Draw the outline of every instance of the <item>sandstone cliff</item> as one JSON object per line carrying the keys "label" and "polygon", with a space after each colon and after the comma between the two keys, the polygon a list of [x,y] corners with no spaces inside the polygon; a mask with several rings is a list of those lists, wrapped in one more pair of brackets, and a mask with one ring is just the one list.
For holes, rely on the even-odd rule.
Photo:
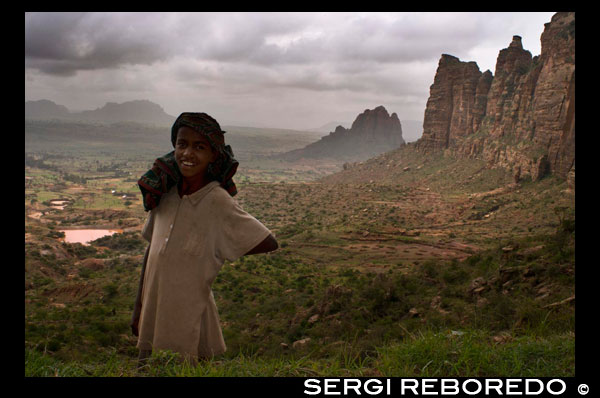
{"label": "sandstone cliff", "polygon": [[443,151],[459,156],[484,158],[493,167],[504,167],[512,170],[517,177],[529,175],[536,180],[551,172],[574,181],[575,142],[575,13],[557,13],[546,26],[541,38],[542,49],[539,57],[532,57],[530,52],[523,49],[520,36],[514,36],[508,48],[501,50],[498,56],[494,77],[489,70],[482,74],[474,62],[462,62],[458,58],[445,54],[441,57],[425,111],[422,137],[415,146],[424,152]]}
{"label": "sandstone cliff", "polygon": [[294,161],[303,158],[323,159],[327,158],[348,161],[361,161],[396,148],[405,143],[402,134],[402,129],[400,121],[396,113],[389,114],[383,106],[379,106],[372,110],[367,109],[356,118],[349,130],[339,125],[332,133],[309,145],[304,148],[288,152],[277,157],[290,161]]}
{"label": "sandstone cliff", "polygon": [[454,146],[457,140],[464,136],[473,134],[478,129],[484,115],[488,92],[492,78],[491,72],[481,73],[475,62],[462,62],[457,58],[447,54],[443,54],[439,62],[438,68],[433,84],[430,88],[430,96],[427,102],[423,126],[423,136],[418,144],[425,150],[432,150]]}

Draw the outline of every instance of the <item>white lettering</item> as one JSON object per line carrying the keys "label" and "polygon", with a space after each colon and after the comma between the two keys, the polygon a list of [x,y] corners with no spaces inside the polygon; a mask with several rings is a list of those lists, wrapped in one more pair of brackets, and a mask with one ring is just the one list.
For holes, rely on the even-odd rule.
{"label": "white lettering", "polygon": [[[459,384],[458,380],[454,379],[442,379],[441,386],[441,395],[457,395],[459,394],[459,390],[458,386]],[[453,385],[446,385],[450,383]],[[449,391],[451,388],[452,392]]]}
{"label": "white lettering", "polygon": [[506,382],[506,394],[509,395],[522,395],[522,392],[518,391],[511,391],[511,388],[518,388],[519,386],[512,383],[514,382],[518,383],[522,380],[520,379],[507,379]]}
{"label": "white lettering", "polygon": [[[543,382],[537,379],[526,379],[525,391],[525,395],[539,395],[544,389],[544,387]],[[539,390],[533,393],[530,389],[530,382],[534,382],[538,384],[539,388]]]}
{"label": "white lettering", "polygon": [[[413,390],[412,391],[414,395],[419,395],[417,391],[418,385],[418,380],[412,379],[401,379],[401,395],[405,395],[406,388],[407,389]],[[409,382],[413,383],[412,386],[407,386],[406,383],[407,383]]]}
{"label": "white lettering", "polygon": [[[361,381],[358,379],[344,379],[344,395],[348,395],[348,390],[353,389],[356,393],[357,395],[361,395],[360,390],[361,385]],[[353,385],[355,381],[358,384],[356,384],[352,386],[350,384],[352,381]]]}
{"label": "white lettering", "polygon": [[[304,384],[306,388],[313,388],[316,390],[314,391],[304,390],[304,393],[308,395],[315,395],[320,394],[321,390],[320,386],[319,385],[320,381],[316,379],[308,379],[306,380],[305,380]],[[316,385],[312,384],[316,382]]]}
{"label": "white lettering", "polygon": [[[503,384],[502,380],[498,379],[486,379],[485,388],[485,395],[489,395],[490,390],[493,389],[497,392],[498,395],[503,395],[501,389]],[[494,385],[490,382],[494,382],[494,384],[497,382],[499,384]]]}
{"label": "white lettering", "polygon": [[[552,379],[547,383],[546,388],[550,394],[555,395],[559,395],[563,393],[566,389],[566,385],[563,380],[557,379]],[[562,385],[562,389],[558,392],[553,391],[550,387],[554,382],[558,382]]]}
{"label": "white lettering", "polygon": [[[476,379],[468,379],[463,382],[462,388],[465,393],[469,395],[475,395],[479,393],[481,391],[482,387],[481,383]],[[477,384],[478,388],[476,391],[469,391],[466,387],[467,384],[473,382]]]}
{"label": "white lettering", "polygon": [[[379,394],[383,390],[383,386],[381,386],[381,381],[377,379],[370,379],[364,383],[364,389],[367,394],[371,395],[375,395]],[[378,383],[377,387],[375,387],[374,391],[370,391],[368,388],[369,384],[371,384],[372,383]]]}
{"label": "white lettering", "polygon": [[[304,395],[349,395],[352,391],[357,395],[362,395],[361,389],[368,395],[381,395],[386,388],[386,395],[391,395],[391,379],[386,379],[385,388],[383,381],[378,379],[368,379],[363,384],[359,378],[343,379],[324,379],[324,384],[322,388],[318,379],[308,379],[304,381]],[[448,379],[424,378],[426,379],[401,379],[401,395],[408,395],[407,391],[411,391],[413,395],[458,395],[462,392],[467,395],[476,395],[482,392],[483,388],[482,383],[477,379],[465,379],[460,387],[460,380]],[[501,379],[485,379],[485,395],[491,395],[491,391],[495,391],[496,395],[540,395],[546,390],[553,395],[562,395],[566,390],[566,383],[560,379],[551,379],[544,387],[544,382],[538,379],[530,379],[508,378],[505,382]],[[437,390],[437,382],[441,382],[441,388]],[[343,381],[343,393],[341,390],[340,381]],[[523,381],[525,386],[523,392]],[[475,384],[474,388],[471,384]]]}
{"label": "white lettering", "polygon": [[330,392],[329,387],[331,387],[336,388],[335,383],[336,383],[341,380],[339,379],[325,379],[325,381],[324,386],[325,384],[324,390],[324,394],[327,395],[341,395],[341,392],[337,391],[338,392],[334,391]]}
{"label": "white lettering", "polygon": [[422,395],[438,395],[438,391],[427,391],[428,388],[435,388],[434,384],[437,379],[422,379]]}

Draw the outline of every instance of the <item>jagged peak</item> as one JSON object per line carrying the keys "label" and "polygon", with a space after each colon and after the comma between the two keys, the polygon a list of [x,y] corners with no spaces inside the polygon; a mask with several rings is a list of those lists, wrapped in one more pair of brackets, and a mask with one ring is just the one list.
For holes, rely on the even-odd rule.
{"label": "jagged peak", "polygon": [[460,62],[460,59],[457,57],[453,56],[449,54],[442,54],[440,59],[440,63],[445,62]]}
{"label": "jagged peak", "polygon": [[522,42],[522,37],[518,35],[513,35],[513,37],[512,41],[509,45],[509,48],[516,48],[523,49]]}

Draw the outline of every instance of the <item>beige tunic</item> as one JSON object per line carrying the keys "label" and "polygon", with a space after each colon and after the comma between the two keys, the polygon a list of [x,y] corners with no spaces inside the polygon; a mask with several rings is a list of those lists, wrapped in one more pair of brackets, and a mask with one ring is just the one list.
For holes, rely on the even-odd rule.
{"label": "beige tunic", "polygon": [[226,349],[211,286],[225,260],[232,261],[244,255],[268,236],[270,232],[263,224],[244,211],[235,200],[217,182],[213,181],[194,193],[180,198],[176,186],[161,198],[160,205],[151,211],[142,231],[144,238],[151,242],[142,291],[142,307],[139,325],[139,335],[137,347],[141,349],[167,349],[189,356],[209,357],[223,353]]}

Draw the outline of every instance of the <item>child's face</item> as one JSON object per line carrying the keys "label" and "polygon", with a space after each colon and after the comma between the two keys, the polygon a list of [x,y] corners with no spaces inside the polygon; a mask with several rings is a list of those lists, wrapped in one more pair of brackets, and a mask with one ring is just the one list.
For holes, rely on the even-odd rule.
{"label": "child's face", "polygon": [[175,159],[182,174],[185,178],[192,178],[205,175],[208,165],[216,160],[217,154],[214,153],[206,137],[187,126],[179,127],[175,145]]}

